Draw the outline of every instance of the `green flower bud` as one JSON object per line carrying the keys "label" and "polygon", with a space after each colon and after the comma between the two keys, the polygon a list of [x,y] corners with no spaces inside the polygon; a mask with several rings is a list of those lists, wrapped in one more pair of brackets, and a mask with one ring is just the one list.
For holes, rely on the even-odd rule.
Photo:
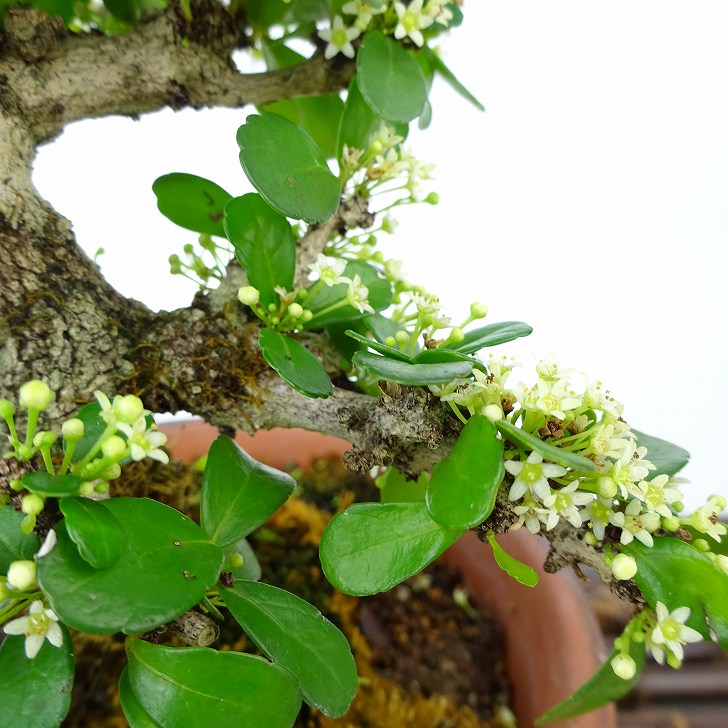
{"label": "green flower bud", "polygon": [[304,323],[306,323],[310,321],[313,317],[313,312],[309,310],[305,309],[302,314],[301,319]]}
{"label": "green flower bud", "polygon": [[7,421],[13,417],[14,413],[14,408],[12,404],[9,400],[5,399],[0,399],[0,416]]}
{"label": "green flower bud", "polygon": [[109,484],[103,481],[98,483],[94,487],[94,491],[99,494],[105,494],[109,492]]}
{"label": "green flower bud", "polygon": [[127,443],[119,435],[111,435],[102,445],[102,451],[105,457],[112,459],[121,459],[125,456],[127,448]]}
{"label": "green flower bud", "polygon": [[82,484],[80,488],[79,493],[82,497],[86,497],[88,498],[92,496],[95,492],[95,487],[92,481],[87,481]]}
{"label": "green flower bud", "polygon": [[453,343],[459,343],[463,341],[465,337],[465,335],[462,329],[458,327],[454,327],[451,332],[448,338],[448,342]]}
{"label": "green flower bud", "polygon": [[252,286],[246,286],[240,288],[238,292],[238,300],[245,305],[252,306],[258,304],[260,297],[260,291],[256,288]]}
{"label": "green flower bud", "polygon": [[627,580],[633,578],[637,571],[637,564],[635,559],[625,554],[620,553],[613,559],[611,566],[612,573],[617,580]]}
{"label": "green flower bud", "polygon": [[697,538],[692,541],[692,545],[697,549],[702,552],[706,552],[710,551],[710,546],[707,540],[701,538]]}
{"label": "green flower bud", "polygon": [[289,305],[287,310],[289,315],[296,319],[300,319],[304,311],[303,307],[297,303],[293,303]]}
{"label": "green flower bud", "polygon": [[192,244],[188,243],[183,246],[183,250],[185,254],[190,255],[194,255],[194,247]]}
{"label": "green flower bud", "polygon": [[408,332],[404,330],[399,330],[401,331],[396,332],[395,337],[397,344],[403,345],[409,342],[410,336]]}
{"label": "green flower bud", "polygon": [[385,338],[383,343],[387,346],[394,348],[397,344],[396,339],[392,336],[388,336]]}
{"label": "green flower bud", "polygon": [[24,591],[34,586],[36,582],[36,566],[34,562],[29,560],[18,560],[11,563],[8,570],[7,579],[7,584],[16,589]]}
{"label": "green flower bud", "polygon": [[600,477],[597,483],[597,488],[598,494],[601,498],[608,499],[615,497],[618,490],[617,484],[611,477]]}
{"label": "green flower bud", "polygon": [[62,436],[68,441],[77,441],[82,438],[85,432],[85,426],[82,420],[78,418],[72,418],[63,423],[62,428]]}
{"label": "green flower bud", "polygon": [[676,532],[680,527],[680,520],[676,516],[672,516],[668,518],[663,517],[661,520],[661,524],[663,529],[670,532]]}
{"label": "green flower bud", "polygon": [[55,393],[43,382],[39,380],[33,380],[21,385],[19,392],[19,403],[21,407],[28,409],[34,409],[40,411],[45,410],[55,399]]}
{"label": "green flower bud", "polygon": [[22,461],[27,461],[31,459],[35,453],[33,446],[22,444],[17,448],[18,459]]}
{"label": "green flower bud", "polygon": [[596,546],[599,542],[597,538],[593,532],[587,531],[584,535],[583,540],[587,545],[592,546]]}
{"label": "green flower bud", "polygon": [[113,480],[118,478],[121,474],[121,466],[117,463],[113,463],[103,470],[100,476],[106,480]]}
{"label": "green flower bud", "polygon": [[488,312],[488,307],[485,303],[479,302],[475,302],[471,304],[470,309],[471,317],[474,319],[484,318]]}
{"label": "green flower bud", "polygon": [[275,326],[277,326],[280,322],[280,317],[278,316],[272,316],[270,320],[272,325]]}
{"label": "green flower bud", "polygon": [[267,305],[268,312],[273,313],[275,313],[277,310],[277,306],[273,303],[271,303]]}
{"label": "green flower bud", "polygon": [[439,194],[435,192],[431,192],[425,197],[424,202],[431,205],[435,205],[439,203]]}
{"label": "green flower bud", "polygon": [[503,410],[498,405],[492,404],[484,407],[482,413],[485,416],[489,419],[494,422],[503,419],[504,415]]}
{"label": "green flower bud", "polygon": [[633,678],[636,673],[636,662],[627,654],[620,653],[611,660],[611,666],[617,676],[624,680],[629,680]]}
{"label": "green flower bud", "polygon": [[242,567],[244,563],[244,556],[236,552],[231,554],[228,561],[228,565],[230,569],[238,569]]}
{"label": "green flower bud", "polygon": [[30,493],[23,497],[21,507],[22,512],[29,515],[37,515],[44,509],[44,499],[40,496],[34,493]]}
{"label": "green flower bud", "polygon": [[50,448],[55,442],[58,439],[55,433],[48,431],[38,431],[33,439],[33,445],[37,448]]}
{"label": "green flower bud", "polygon": [[128,424],[133,424],[146,413],[142,402],[140,398],[134,395],[127,395],[125,396],[116,396],[114,399],[112,409],[118,421]]}
{"label": "green flower bud", "polygon": [[178,255],[174,254],[169,256],[168,261],[170,266],[170,270],[171,274],[178,274],[182,272],[182,266],[181,261]]}

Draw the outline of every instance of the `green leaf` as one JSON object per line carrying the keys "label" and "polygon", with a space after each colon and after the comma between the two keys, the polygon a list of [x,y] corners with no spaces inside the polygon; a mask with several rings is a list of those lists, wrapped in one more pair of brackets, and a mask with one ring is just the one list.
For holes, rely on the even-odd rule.
{"label": "green leaf", "polygon": [[[350,148],[354,148],[366,151],[369,146],[371,138],[378,130],[384,119],[373,110],[367,103],[361,93],[356,75],[351,82],[340,120],[337,141],[337,158],[341,159],[344,143]],[[408,125],[404,123],[391,123],[387,124],[392,127],[396,135],[406,139],[408,132]]]}
{"label": "green leaf", "polygon": [[490,531],[486,537],[493,550],[495,559],[498,566],[510,576],[520,583],[527,586],[532,587],[536,586],[539,581],[538,575],[533,568],[519,561],[505,551],[497,541],[494,532]]}
{"label": "green leaf", "polygon": [[9,727],[14,726],[25,728],[47,728],[60,725],[69,710],[74,674],[74,663],[71,636],[62,625],[63,643],[60,647],[55,647],[46,640],[34,659],[28,659],[24,652],[25,639],[24,635],[6,637],[0,646],[0,725]]}
{"label": "green leaf", "polygon": [[556,721],[562,721],[591,711],[618,700],[629,692],[637,682],[644,668],[645,658],[645,647],[644,642],[640,643],[630,642],[629,654],[636,663],[636,673],[630,680],[625,680],[617,676],[611,666],[611,660],[618,654],[618,650],[613,650],[594,675],[570,696],[538,718],[535,723],[538,727]]}
{"label": "green leaf", "polygon": [[0,574],[7,574],[9,564],[16,560],[31,560],[40,547],[40,540],[35,533],[25,534],[19,529],[26,516],[7,505],[0,509]]}
{"label": "green leaf", "polygon": [[295,487],[295,480],[288,474],[257,462],[246,453],[228,436],[219,436],[210,447],[203,477],[200,510],[202,528],[209,534],[212,541],[222,548],[235,544],[265,522],[288,498]]}
{"label": "green leaf", "polygon": [[130,728],[159,728],[159,724],[146,712],[141,704],[132,690],[129,680],[128,671],[128,666],[125,666],[120,674],[118,687],[121,706]]}
{"label": "green leaf", "polygon": [[468,355],[445,348],[438,347],[433,349],[424,349],[419,352],[414,359],[414,363],[423,364],[444,363],[461,361],[470,362],[472,366],[485,372],[485,366],[477,359]]}
{"label": "green leaf", "polygon": [[[347,304],[335,307],[346,300],[348,289],[348,284],[343,283],[339,285],[318,287],[317,293],[307,298],[305,302],[306,308],[312,311],[315,317],[305,326],[308,330],[339,322],[359,320],[369,315]],[[358,275],[361,281],[368,289],[368,302],[376,312],[388,308],[392,302],[392,288],[390,282],[380,276],[379,272],[371,265],[362,261],[349,261],[342,274],[352,280]],[[336,310],[327,310],[332,308]]]}
{"label": "green leaf", "polygon": [[707,642],[711,639],[711,629],[715,634],[718,642],[724,649],[728,649],[728,575],[715,566],[707,555],[677,538],[655,536],[652,548],[648,547],[637,541],[621,546],[621,550],[635,559],[639,568],[634,579],[653,610],[659,600],[671,611],[682,606],[690,607],[691,612],[686,624],[699,632]]}
{"label": "green leaf", "polygon": [[259,581],[262,575],[262,570],[260,564],[254,551],[247,540],[243,538],[236,543],[225,549],[225,553],[226,561],[234,552],[243,558],[243,563],[239,568],[230,569],[234,579],[243,579],[253,581]]}
{"label": "green leaf", "polygon": [[383,343],[387,337],[396,335],[398,331],[402,330],[402,325],[398,322],[388,318],[378,313],[367,316],[363,321],[364,325],[372,334],[378,342]]}
{"label": "green leaf", "polygon": [[140,15],[140,11],[139,4],[134,0],[103,0],[104,4],[111,14],[128,24],[133,25],[138,22]]}
{"label": "green leaf", "polygon": [[244,0],[239,4],[245,11],[245,18],[248,23],[261,34],[270,27],[279,23],[285,16],[289,8],[288,4],[281,0]]}
{"label": "green leaf", "polygon": [[312,605],[287,591],[266,584],[249,581],[236,581],[232,589],[224,589],[221,593],[227,607],[249,637],[268,658],[291,671],[298,679],[305,702],[329,716],[337,717],[346,713],[357,690],[357,669],[346,637]]}
{"label": "green leaf", "polygon": [[411,357],[397,349],[385,345],[364,336],[350,329],[344,333],[348,336],[376,351],[388,358],[412,364],[416,361]]}
{"label": "green leaf", "polygon": [[427,100],[427,91],[425,79],[418,64],[406,50],[395,40],[386,37],[379,31],[373,30],[366,33],[357,57],[358,84],[363,97],[376,114],[389,121],[408,122],[421,114]]}
{"label": "green leaf", "polygon": [[[83,459],[95,444],[104,432],[107,425],[100,415],[101,411],[101,405],[96,401],[92,401],[81,407],[76,417],[82,421],[84,425],[84,435],[77,443],[72,456],[72,462],[77,462]],[[64,439],[64,451],[66,444]]]}
{"label": "green leaf", "polygon": [[[337,157],[337,135],[344,103],[337,93],[318,96],[307,96],[294,99],[287,99],[263,106],[258,107],[260,111],[275,113],[291,121],[308,134],[328,158]],[[296,65],[307,60],[304,56],[296,52],[280,41],[265,43],[263,49],[268,70],[275,70]],[[319,16],[318,11],[314,10],[310,15]],[[325,0],[321,0],[325,6]]]}
{"label": "green leaf", "polygon": [[424,503],[362,503],[353,505],[335,516],[324,530],[320,546],[320,554],[323,571],[331,584],[344,593],[357,596],[368,595],[385,591],[422,570],[462,535],[463,529],[444,529],[430,517]]}
{"label": "green leaf", "polygon": [[300,708],[301,696],[295,679],[290,672],[254,655],[231,652],[222,652],[202,647],[179,648],[152,644],[136,639],[128,639],[126,645],[129,662],[128,669],[129,684],[140,705],[163,728],[198,728],[203,725],[218,728],[239,728],[243,726],[264,726],[268,728],[290,728]]}
{"label": "green leaf", "polygon": [[166,217],[179,226],[195,232],[225,237],[223,226],[223,213],[225,206],[232,197],[229,193],[213,182],[195,175],[183,173],[172,173],[160,177],[153,183],[152,188],[157,198],[158,209]]}
{"label": "green leaf", "polygon": [[572,469],[583,471],[596,471],[597,467],[594,462],[584,457],[547,443],[517,427],[508,421],[500,420],[495,424],[501,434],[512,443],[543,455],[544,460]]}
{"label": "green leaf", "polygon": [[481,349],[509,342],[518,338],[530,335],[533,331],[532,327],[522,322],[510,321],[485,326],[466,332],[463,341],[450,345],[446,348],[466,354],[475,353]]}
{"label": "green leaf", "polygon": [[300,393],[312,398],[328,398],[333,392],[333,386],[321,362],[310,351],[293,339],[269,328],[262,328],[259,337],[259,342],[264,358],[286,383]]}
{"label": "green leaf", "polygon": [[430,516],[444,528],[465,530],[483,522],[493,510],[496,494],[504,475],[503,452],[504,448],[502,440],[498,439],[496,427],[486,416],[472,415],[461,432],[450,454],[435,465],[426,494],[426,504]]}
{"label": "green leaf", "polygon": [[435,72],[441,76],[455,91],[481,111],[485,111],[483,104],[461,83],[453,73],[436,53],[426,46],[422,51],[427,57]]}
{"label": "green leaf", "polygon": [[296,262],[296,243],[292,229],[285,216],[275,210],[258,194],[251,193],[231,200],[225,207],[224,227],[226,235],[234,247],[237,260],[245,270],[250,284],[260,291],[260,299],[263,305],[278,304],[279,296],[274,290],[276,286],[281,286],[287,290],[292,289]]}
{"label": "green leaf", "polygon": [[112,498],[103,505],[121,522],[124,533],[124,549],[119,559],[107,568],[95,570],[81,555],[69,535],[63,520],[55,528],[59,541],[49,554],[38,560],[38,583],[49,597],[51,606],[61,619],[72,628],[93,634],[109,634],[114,632],[143,633],[175,618],[200,601],[208,588],[216,582],[223,564],[223,553],[192,520],[172,508],[152,500],[133,498]]}
{"label": "green leaf", "polygon": [[675,475],[686,466],[690,458],[690,453],[686,450],[665,440],[651,436],[633,429],[632,432],[637,436],[637,445],[647,447],[647,459],[656,466],[656,470],[651,472],[651,478],[661,474],[666,474],[671,477]]}
{"label": "green leaf", "polygon": [[20,480],[22,485],[31,492],[39,494],[48,497],[60,498],[67,496],[74,496],[78,494],[83,483],[83,479],[77,476],[69,475],[62,475],[54,476],[47,472],[31,472],[23,475]]}
{"label": "green leaf", "polygon": [[423,386],[451,381],[455,378],[468,376],[472,370],[473,366],[470,362],[456,362],[437,364],[411,364],[364,352],[357,352],[352,359],[355,364],[364,367],[372,375],[380,379],[391,381],[411,386]]}
{"label": "green leaf", "polygon": [[81,497],[73,497],[60,500],[60,508],[65,518],[64,522],[69,536],[76,545],[81,556],[94,568],[106,568],[119,559],[124,549],[125,532],[121,524],[104,503]]}
{"label": "green leaf", "polygon": [[341,191],[340,183],[328,168],[325,155],[310,137],[293,123],[276,114],[265,113],[261,116],[251,115],[237,133],[241,164],[250,181],[267,202],[286,216],[313,223],[326,221],[338,208]]}
{"label": "green leaf", "polygon": [[429,479],[429,475],[424,471],[419,474],[417,480],[409,480],[394,467],[388,467],[384,474],[375,479],[375,484],[380,490],[380,499],[382,503],[415,502],[424,502]]}

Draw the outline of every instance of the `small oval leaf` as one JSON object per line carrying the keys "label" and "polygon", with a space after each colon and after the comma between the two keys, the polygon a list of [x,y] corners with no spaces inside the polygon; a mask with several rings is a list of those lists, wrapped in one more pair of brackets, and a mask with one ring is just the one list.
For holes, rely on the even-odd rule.
{"label": "small oval leaf", "polygon": [[268,728],[291,728],[301,705],[301,695],[295,678],[289,671],[253,655],[231,652],[219,652],[210,648],[196,647],[181,648],[150,644],[137,639],[128,639],[126,646],[129,661],[128,670],[129,684],[141,707],[164,728],[198,728],[211,725],[217,728],[239,728],[243,726],[264,726]]}
{"label": "small oval leaf", "polygon": [[300,393],[312,398],[328,398],[333,392],[333,385],[321,362],[310,351],[293,339],[269,328],[262,328],[259,337],[259,342],[264,358],[286,383]]}
{"label": "small oval leaf", "polygon": [[79,550],[80,555],[95,568],[106,568],[119,559],[124,549],[125,532],[120,522],[103,503],[88,498],[74,497],[60,500],[60,507],[68,534]]}
{"label": "small oval leaf", "polygon": [[220,435],[210,447],[203,476],[200,508],[201,526],[219,547],[224,548],[236,543],[261,525],[285,502],[295,488],[295,481],[290,475],[258,462],[248,455],[229,437]]}
{"label": "small oval leaf", "polygon": [[527,586],[532,587],[536,586],[539,581],[538,575],[534,569],[527,565],[519,561],[505,551],[497,541],[494,532],[490,531],[487,536],[488,543],[491,545],[497,565],[510,576],[520,583]]}
{"label": "small oval leaf", "polygon": [[450,454],[435,465],[426,494],[426,504],[430,516],[444,528],[469,529],[481,523],[492,513],[497,492],[504,475],[503,452],[503,442],[498,438],[496,427],[487,417],[475,414],[470,418],[460,434]]}
{"label": "small oval leaf", "polygon": [[241,165],[252,184],[269,204],[287,216],[313,223],[326,221],[338,208],[341,192],[340,182],[330,171],[324,154],[311,138],[293,123],[276,114],[265,112],[262,116],[252,115],[238,131],[237,138],[240,149]]}
{"label": "small oval leaf", "polygon": [[224,237],[223,218],[224,207],[232,197],[227,191],[209,180],[195,175],[183,173],[171,173],[158,178],[151,187],[157,198],[157,205],[162,214],[176,224],[191,231]]}
{"label": "small oval leaf", "polygon": [[62,475],[54,476],[47,472],[33,472],[22,475],[21,483],[28,491],[48,497],[62,498],[68,496],[74,496],[78,494],[84,481],[80,477],[71,475]]}
{"label": "small oval leaf", "polygon": [[327,578],[334,587],[347,594],[361,596],[385,591],[422,570],[462,535],[463,529],[445,529],[430,518],[424,503],[362,503],[353,505],[335,516],[325,529],[321,539],[320,552],[322,567]]}
{"label": "small oval leaf", "polygon": [[337,717],[346,713],[356,692],[358,679],[356,665],[345,636],[311,604],[284,590],[258,582],[238,580],[232,589],[225,589],[221,593],[227,607],[249,637],[268,658],[291,671],[298,679],[305,702],[329,716]]}
{"label": "small oval leaf", "polygon": [[6,574],[10,563],[16,560],[31,560],[40,547],[40,540],[35,533],[25,534],[19,529],[26,516],[10,507],[0,508],[0,574]]}
{"label": "small oval leaf", "polygon": [[377,378],[411,386],[423,386],[448,382],[455,378],[468,376],[473,368],[472,363],[460,361],[436,364],[412,364],[365,352],[357,352],[353,357],[354,364],[364,367],[369,373]]}

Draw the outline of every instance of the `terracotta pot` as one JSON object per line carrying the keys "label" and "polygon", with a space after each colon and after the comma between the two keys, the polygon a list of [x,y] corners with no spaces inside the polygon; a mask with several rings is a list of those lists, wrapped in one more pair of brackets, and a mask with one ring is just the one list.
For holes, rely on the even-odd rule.
{"label": "terracotta pot", "polygon": [[[496,564],[490,547],[480,542],[473,533],[468,533],[446,552],[445,557],[460,568],[472,597],[492,612],[505,632],[509,676],[513,692],[513,706],[520,728],[530,728],[538,716],[569,695],[593,674],[608,654],[602,634],[577,578],[571,573],[546,574],[541,567],[547,550],[546,542],[523,530],[499,536],[499,541],[511,555],[537,569],[541,582],[534,588],[525,587],[506,575]],[[236,440],[252,457],[273,467],[284,468],[294,465],[307,468],[317,460],[339,458],[352,446],[343,440],[302,430],[275,429],[250,435],[238,432]],[[191,462],[205,454],[217,433],[217,429],[199,420],[160,427],[169,437],[168,445],[182,461]],[[598,711],[566,721],[550,724],[554,728],[616,728],[616,709],[611,705]]]}

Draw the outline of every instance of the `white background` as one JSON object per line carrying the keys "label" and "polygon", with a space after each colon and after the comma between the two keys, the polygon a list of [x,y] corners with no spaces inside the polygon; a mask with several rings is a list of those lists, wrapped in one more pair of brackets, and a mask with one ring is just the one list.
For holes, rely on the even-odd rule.
{"label": "white background", "polygon": [[[410,141],[418,158],[437,163],[433,186],[441,195],[440,206],[411,208],[402,212],[396,236],[384,241],[386,255],[403,259],[410,278],[438,294],[456,323],[465,317],[470,301],[482,300],[491,307],[487,321],[524,320],[536,329],[531,337],[500,348],[527,364],[550,351],[562,365],[601,380],[626,407],[625,417],[634,427],[684,445],[694,456],[684,474],[693,482],[683,487],[688,505],[696,506],[712,491],[728,492],[725,463],[728,350],[725,339],[728,293],[725,245],[728,228],[728,5],[722,0],[596,1],[588,0],[485,2],[467,0],[464,25],[443,42],[444,59],[487,108],[481,114],[441,82],[433,90],[434,123],[425,134],[411,133]],[[195,287],[169,275],[167,257],[195,238],[159,216],[150,186],[157,176],[177,170],[206,176],[237,195],[251,190],[238,164],[235,131],[253,109],[158,114],[137,121],[115,118],[76,124],[38,154],[35,178],[41,192],[74,223],[79,241],[91,254],[102,245],[101,269],[121,291],[159,309],[185,306]]]}

